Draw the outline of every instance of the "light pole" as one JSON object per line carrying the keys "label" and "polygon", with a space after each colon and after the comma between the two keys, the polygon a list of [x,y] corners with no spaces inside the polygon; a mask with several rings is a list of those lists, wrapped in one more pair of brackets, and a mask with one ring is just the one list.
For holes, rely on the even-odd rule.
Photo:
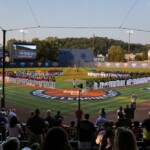
{"label": "light pole", "polygon": [[1,102],[1,108],[4,108],[5,106],[5,48],[6,34],[6,30],[3,30],[3,48],[2,46],[3,50],[3,61],[2,65],[3,63],[2,67],[2,71],[3,69],[2,74],[2,78],[3,82],[2,85],[2,89]]}
{"label": "light pole", "polygon": [[129,37],[128,41],[129,39],[128,44],[128,53],[129,57],[128,55],[128,61],[130,61],[130,37],[132,33],[133,35],[133,31],[132,30],[128,30],[127,32],[129,36]]}
{"label": "light pole", "polygon": [[23,42],[25,39],[25,34],[29,33],[28,32],[27,30],[21,29],[20,32],[22,33],[23,37]]}

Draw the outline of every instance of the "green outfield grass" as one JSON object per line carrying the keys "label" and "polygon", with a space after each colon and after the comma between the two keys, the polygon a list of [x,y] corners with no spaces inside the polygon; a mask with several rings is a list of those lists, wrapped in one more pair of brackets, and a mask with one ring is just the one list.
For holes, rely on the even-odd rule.
{"label": "green outfield grass", "polygon": [[[53,113],[54,112],[58,111],[56,110],[61,110],[65,116],[69,114],[72,115],[77,107],[78,106],[78,102],[77,101],[59,100],[51,100],[43,98],[33,96],[29,93],[35,89],[36,88],[32,88],[18,85],[13,85],[7,84],[6,87],[6,101],[10,103],[17,104],[18,106],[22,106],[30,109],[33,110],[36,108],[40,108],[42,112],[43,110],[45,113],[47,109],[51,109]],[[122,94],[118,96],[117,97],[103,100],[97,100],[81,101],[81,108],[82,108],[84,112],[88,112],[91,114],[97,114],[100,108],[105,107],[107,110],[107,112],[117,110],[119,106],[123,106],[123,108],[126,104],[130,104],[130,96],[134,90],[138,97],[137,104],[150,100],[150,91],[146,90],[143,90],[143,88],[148,87],[150,87],[150,84],[141,84],[143,85],[130,86],[122,88],[116,88],[115,90],[119,91]],[[67,82],[65,81],[58,81],[57,86],[58,84],[59,88],[62,86],[63,88],[67,87],[72,86],[72,84],[68,82],[68,84],[63,84]]]}

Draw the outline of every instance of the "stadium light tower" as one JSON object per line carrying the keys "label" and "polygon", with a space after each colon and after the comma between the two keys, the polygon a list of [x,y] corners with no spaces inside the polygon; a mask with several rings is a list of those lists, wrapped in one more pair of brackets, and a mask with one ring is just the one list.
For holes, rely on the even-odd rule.
{"label": "stadium light tower", "polygon": [[130,37],[132,33],[133,35],[133,30],[127,30],[129,31],[125,31],[127,32],[129,36],[128,41],[128,55],[129,53],[128,61],[130,61]]}
{"label": "stadium light tower", "polygon": [[23,42],[25,39],[25,34],[29,33],[28,32],[27,30],[21,29],[20,32],[22,33],[23,37]]}

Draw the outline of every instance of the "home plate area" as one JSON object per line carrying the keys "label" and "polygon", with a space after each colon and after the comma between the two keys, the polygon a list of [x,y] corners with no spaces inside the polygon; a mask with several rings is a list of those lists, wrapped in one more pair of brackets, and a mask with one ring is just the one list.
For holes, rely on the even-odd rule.
{"label": "home plate area", "polygon": [[106,89],[108,90],[90,90],[92,91],[84,89],[80,90],[75,88],[70,89],[66,88],[68,89],[38,89],[31,92],[31,95],[40,97],[52,100],[79,100],[80,97],[80,100],[101,100],[111,98],[119,95],[121,94],[117,91],[113,90]]}

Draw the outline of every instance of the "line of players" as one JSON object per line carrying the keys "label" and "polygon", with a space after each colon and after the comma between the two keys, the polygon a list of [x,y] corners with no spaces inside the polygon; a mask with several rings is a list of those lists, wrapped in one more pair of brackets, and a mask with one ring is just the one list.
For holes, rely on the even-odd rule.
{"label": "line of players", "polygon": [[[5,78],[5,82],[8,83],[19,84],[31,86],[35,86],[54,89],[56,88],[56,80],[54,76],[31,76],[31,77],[27,75],[23,75],[9,74],[6,73]],[[2,74],[0,74],[0,82],[2,82]]]}
{"label": "line of players", "polygon": [[[8,83],[19,84],[31,86],[35,86],[54,89],[56,88],[56,80],[54,76],[53,75],[49,76],[43,75],[43,74],[40,76],[33,74],[35,75],[28,74],[24,74],[6,73],[5,76],[5,82]],[[104,82],[99,82],[99,83],[95,81],[93,83],[93,90],[100,89],[111,87],[116,87],[130,85],[135,84],[139,84],[146,83],[150,82],[150,78],[149,76],[147,77],[142,77],[136,78],[130,79],[132,78],[126,79],[119,79],[112,81],[110,78],[110,81]],[[2,82],[2,72],[0,75],[0,82]]]}
{"label": "line of players", "polygon": [[128,85],[126,86],[130,85],[135,84],[133,85],[139,84],[146,83],[150,82],[150,77],[143,77],[139,78],[131,79],[124,80],[126,79],[122,80],[119,80],[119,79],[115,81],[101,82],[97,83],[99,82],[94,81],[93,86],[93,88],[94,90],[99,89],[111,87],[117,87],[124,86]]}

